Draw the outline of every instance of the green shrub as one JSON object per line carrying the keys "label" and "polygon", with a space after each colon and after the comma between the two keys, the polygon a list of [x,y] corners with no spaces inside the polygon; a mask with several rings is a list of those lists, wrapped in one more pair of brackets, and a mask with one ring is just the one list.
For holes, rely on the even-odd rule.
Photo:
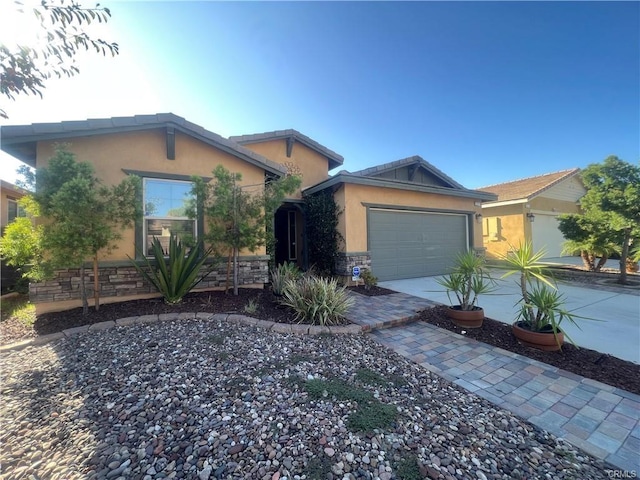
{"label": "green shrub", "polygon": [[190,248],[183,243],[176,236],[171,235],[169,245],[169,254],[167,259],[159,238],[154,238],[151,249],[155,263],[155,268],[146,256],[145,260],[148,271],[139,266],[133,259],[132,264],[141,275],[155,286],[157,290],[161,293],[168,304],[176,304],[181,302],[182,298],[207,276],[211,269],[200,275],[200,270],[211,253],[212,249],[204,250],[201,240],[195,247]]}
{"label": "green shrub", "polygon": [[363,282],[366,290],[370,290],[369,289],[374,286],[377,286],[378,280],[378,278],[374,275],[373,275],[372,271],[368,269],[364,269],[360,274],[360,278]]}
{"label": "green shrub", "polygon": [[250,299],[246,305],[244,307],[244,312],[250,314],[255,314],[258,310],[258,306],[259,308],[258,302],[254,299]]}
{"label": "green shrub", "polygon": [[270,270],[270,272],[272,291],[274,295],[281,296],[288,281],[296,281],[301,277],[302,273],[296,264],[287,262],[286,262]]}
{"label": "green shrub", "polygon": [[353,303],[353,299],[349,297],[345,287],[340,287],[337,281],[310,276],[303,276],[297,281],[288,281],[285,286],[281,303],[292,308],[296,313],[296,320],[302,323],[309,323],[315,325],[332,325],[344,323],[346,312]]}

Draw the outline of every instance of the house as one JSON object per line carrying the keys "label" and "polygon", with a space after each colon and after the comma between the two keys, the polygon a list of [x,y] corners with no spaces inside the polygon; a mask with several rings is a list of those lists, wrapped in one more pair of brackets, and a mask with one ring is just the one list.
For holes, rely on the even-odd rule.
{"label": "house", "polygon": [[579,213],[580,209],[579,201],[586,192],[580,177],[580,169],[575,168],[480,188],[479,190],[497,195],[497,200],[488,202],[482,204],[483,225],[483,244],[489,257],[499,257],[524,241],[531,241],[535,250],[545,249],[548,258],[561,257],[565,239],[559,230],[557,216],[563,213]]}
{"label": "house", "polygon": [[0,227],[2,232],[4,232],[5,227],[15,219],[20,216],[24,216],[25,212],[18,206],[18,200],[29,192],[17,186],[3,180],[0,180],[0,207],[1,211],[0,216]]}
{"label": "house", "polygon": [[[308,261],[303,200],[305,196],[329,191],[344,212],[340,219],[339,230],[344,239],[337,269],[338,274],[349,277],[353,266],[369,267],[382,280],[441,274],[447,270],[458,252],[469,248],[482,249],[481,202],[495,200],[494,194],[466,189],[429,163],[417,156],[356,172],[341,171],[332,177],[328,172],[343,165],[344,157],[294,129],[225,138],[172,113],[66,122],[2,127],[0,148],[33,167],[46,166],[56,143],[66,143],[79,160],[92,162],[99,178],[108,183],[118,183],[128,175],[136,174],[143,179],[144,219],[132,229],[125,231],[117,249],[101,258],[99,277],[102,297],[149,295],[153,292],[131,266],[127,258],[146,251],[153,238],[175,232],[203,233],[205,226],[201,220],[180,216],[193,174],[210,181],[212,169],[221,164],[231,171],[241,173],[244,186],[261,189],[266,179],[280,177],[288,173],[302,175],[302,185],[278,210],[274,218],[277,241],[276,262],[293,261],[304,267]],[[35,302],[77,301],[79,296],[76,271],[59,271],[56,280],[33,286],[31,295]],[[266,250],[262,248],[255,252],[240,252],[240,281],[242,285],[263,286],[268,280]],[[224,284],[226,266],[222,266],[201,284],[202,288],[216,288]]]}

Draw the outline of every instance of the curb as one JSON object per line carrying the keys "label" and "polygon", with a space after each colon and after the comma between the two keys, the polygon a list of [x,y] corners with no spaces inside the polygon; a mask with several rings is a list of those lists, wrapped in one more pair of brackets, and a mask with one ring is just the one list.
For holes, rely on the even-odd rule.
{"label": "curb", "polygon": [[212,314],[199,312],[201,313],[187,313],[165,314],[143,315],[135,317],[129,317],[66,329],[60,332],[44,335],[10,344],[0,346],[0,353],[17,350],[21,350],[30,346],[40,346],[58,340],[75,336],[81,333],[102,331],[115,327],[129,326],[135,324],[154,323],[164,321],[169,321],[193,319],[223,321],[228,321],[233,323],[257,327],[264,330],[278,333],[312,335],[326,335],[359,334],[365,333],[367,327],[354,324],[335,326],[322,326],[299,324],[287,324],[257,319],[239,314]]}

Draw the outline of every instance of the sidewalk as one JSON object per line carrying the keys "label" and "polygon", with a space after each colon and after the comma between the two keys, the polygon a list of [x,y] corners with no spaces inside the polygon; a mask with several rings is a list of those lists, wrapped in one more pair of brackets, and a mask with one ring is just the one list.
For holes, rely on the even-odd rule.
{"label": "sidewalk", "polygon": [[347,316],[350,320],[373,330],[372,336],[379,342],[436,374],[476,394],[582,449],[622,470],[640,472],[640,396],[557,368],[465,337],[422,322],[407,323],[412,309],[418,308],[425,300],[402,293],[377,297],[364,297],[356,294],[356,303]]}

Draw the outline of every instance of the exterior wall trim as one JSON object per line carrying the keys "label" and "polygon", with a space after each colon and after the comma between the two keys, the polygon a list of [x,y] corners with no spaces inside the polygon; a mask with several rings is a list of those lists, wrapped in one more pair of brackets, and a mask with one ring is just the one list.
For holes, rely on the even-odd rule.
{"label": "exterior wall trim", "polygon": [[308,195],[316,193],[338,184],[347,183],[412,191],[458,197],[471,198],[489,201],[495,200],[496,195],[490,193],[472,190],[437,187],[412,183],[369,177],[364,177],[346,174],[339,174],[331,178],[304,190],[302,195]]}

